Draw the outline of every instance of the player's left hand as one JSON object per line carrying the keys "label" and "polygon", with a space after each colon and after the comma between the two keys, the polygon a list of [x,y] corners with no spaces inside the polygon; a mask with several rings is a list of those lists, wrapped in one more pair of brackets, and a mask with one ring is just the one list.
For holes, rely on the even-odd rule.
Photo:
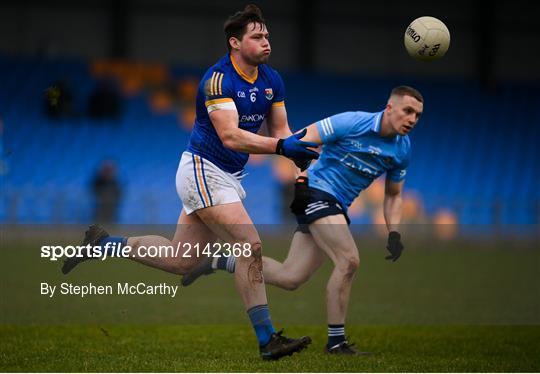
{"label": "player's left hand", "polygon": [[399,232],[395,231],[391,231],[389,234],[388,238],[387,249],[390,253],[390,255],[385,257],[387,260],[391,260],[394,262],[400,257],[402,252],[404,249],[404,247],[401,241],[401,236]]}

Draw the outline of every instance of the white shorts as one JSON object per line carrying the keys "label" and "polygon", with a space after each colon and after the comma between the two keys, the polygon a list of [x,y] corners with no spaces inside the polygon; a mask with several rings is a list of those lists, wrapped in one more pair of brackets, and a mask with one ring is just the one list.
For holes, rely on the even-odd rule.
{"label": "white shorts", "polygon": [[241,201],[246,197],[246,193],[241,184],[241,180],[245,174],[240,176],[241,172],[233,174],[225,172],[209,161],[201,157],[190,152],[184,152],[181,158],[176,176],[176,188],[186,213],[190,214],[195,211],[206,207],[226,204]]}

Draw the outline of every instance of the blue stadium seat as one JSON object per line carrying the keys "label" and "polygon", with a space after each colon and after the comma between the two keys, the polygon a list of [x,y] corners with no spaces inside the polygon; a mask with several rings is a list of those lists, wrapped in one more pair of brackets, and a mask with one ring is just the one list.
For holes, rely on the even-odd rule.
{"label": "blue stadium seat", "polygon": [[[3,145],[11,172],[2,176],[2,197],[0,201],[0,222],[86,222],[91,220],[93,205],[89,182],[102,159],[113,159],[118,165],[120,179],[125,189],[120,216],[121,223],[175,223],[181,207],[174,185],[179,158],[190,136],[178,126],[175,115],[153,115],[144,94],[124,99],[125,114],[121,120],[95,122],[83,116],[86,100],[96,83],[90,75],[87,63],[77,61],[51,62],[0,56],[0,111],[4,124]],[[443,206],[453,208],[458,214],[460,222],[468,224],[517,224],[538,223],[540,194],[540,156],[537,145],[540,134],[539,122],[540,89],[532,85],[502,85],[497,93],[485,93],[473,83],[462,81],[438,81],[379,78],[343,77],[320,74],[286,73],[283,77],[287,86],[287,108],[291,125],[297,129],[329,115],[348,110],[382,110],[391,86],[405,82],[417,86],[426,98],[425,114],[412,136],[413,158],[406,185],[422,194],[428,214]],[[255,223],[281,223],[279,185],[272,178],[270,162],[250,167],[244,184],[248,194],[245,204]],[[45,88],[61,78],[71,81],[77,115],[68,120],[52,121],[44,116],[42,102]],[[172,76],[200,75],[200,70],[171,67]],[[359,216],[353,222],[368,223],[369,217]]]}

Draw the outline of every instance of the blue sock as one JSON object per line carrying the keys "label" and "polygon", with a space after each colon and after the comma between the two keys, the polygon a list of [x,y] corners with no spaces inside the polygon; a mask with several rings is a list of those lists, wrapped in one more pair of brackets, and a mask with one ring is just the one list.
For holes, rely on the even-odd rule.
{"label": "blue sock", "polygon": [[[102,249],[102,251],[107,251],[107,255],[110,256],[118,255],[120,251],[127,243],[127,237],[112,236],[108,236],[100,240],[99,245]],[[111,244],[106,248],[107,243]]]}
{"label": "blue sock", "polygon": [[269,309],[267,304],[251,307],[247,312],[251,321],[258,339],[259,346],[263,346],[267,344],[270,340],[271,336],[275,331],[275,330],[271,322],[270,316]]}
{"label": "blue sock", "polygon": [[345,331],[344,324],[329,324],[328,327],[328,339],[327,348],[331,348],[337,345],[346,340],[345,337]]}
{"label": "blue sock", "polygon": [[232,256],[227,257],[224,256],[217,258],[217,261],[214,268],[214,265],[213,268],[227,271],[230,273],[234,273],[235,269],[235,263],[236,257]]}

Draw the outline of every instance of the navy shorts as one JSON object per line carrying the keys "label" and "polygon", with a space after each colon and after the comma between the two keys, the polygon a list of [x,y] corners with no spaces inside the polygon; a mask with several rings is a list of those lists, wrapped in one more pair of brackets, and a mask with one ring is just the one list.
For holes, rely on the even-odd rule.
{"label": "navy shorts", "polygon": [[332,215],[343,214],[348,224],[350,224],[350,220],[347,213],[337,199],[332,195],[324,191],[310,187],[306,184],[303,186],[296,185],[294,199],[290,207],[293,214],[295,214],[298,225],[296,230],[305,233],[309,233],[309,224],[321,218]]}

